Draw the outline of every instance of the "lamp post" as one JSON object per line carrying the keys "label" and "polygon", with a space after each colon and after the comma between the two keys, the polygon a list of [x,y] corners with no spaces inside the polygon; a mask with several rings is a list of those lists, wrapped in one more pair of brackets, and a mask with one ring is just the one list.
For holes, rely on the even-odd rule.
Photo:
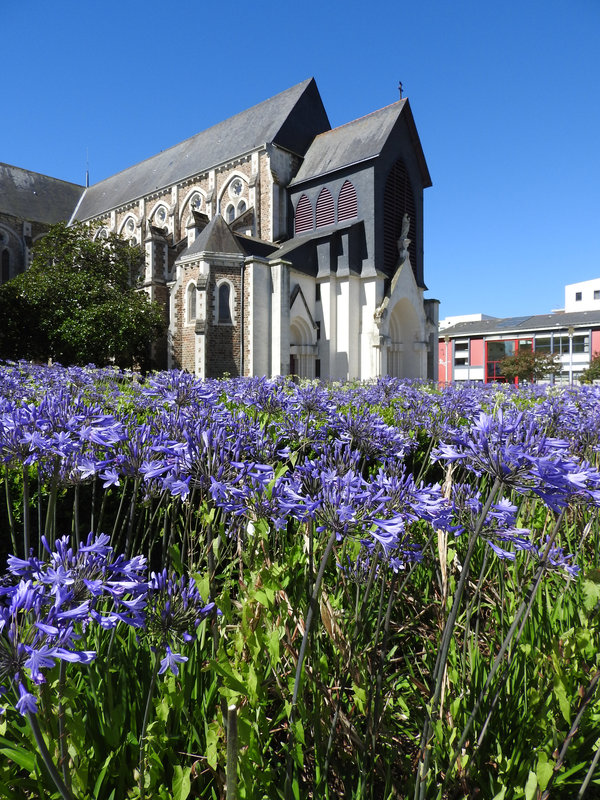
{"label": "lamp post", "polygon": [[572,385],[573,383],[573,343],[574,327],[570,326],[568,329],[569,343],[569,384]]}

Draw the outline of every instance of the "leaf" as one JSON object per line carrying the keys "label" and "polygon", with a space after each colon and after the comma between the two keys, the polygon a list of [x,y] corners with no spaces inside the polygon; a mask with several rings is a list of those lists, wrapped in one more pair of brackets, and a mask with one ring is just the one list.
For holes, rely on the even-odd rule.
{"label": "leaf", "polygon": [[582,589],[584,606],[587,611],[592,611],[600,600],[600,581],[598,578],[598,570],[593,570],[588,573],[583,581]]}
{"label": "leaf", "polygon": [[173,770],[174,774],[172,787],[173,791],[173,800],[187,800],[191,790],[190,767],[184,768],[178,765],[176,765]]}
{"label": "leaf", "polygon": [[4,755],[9,758],[25,770],[30,773],[34,771],[36,762],[35,755],[28,751],[22,748],[12,748],[0,748],[0,754]]}
{"label": "leaf", "polygon": [[539,787],[542,791],[545,789],[554,771],[554,762],[549,762],[546,753],[541,752],[539,757],[536,769],[536,774]]}
{"label": "leaf", "polygon": [[530,771],[526,784],[524,788],[525,796],[525,800],[533,800],[537,791],[538,783],[536,773]]}
{"label": "leaf", "polygon": [[562,714],[567,724],[571,725],[571,705],[567,696],[567,692],[565,684],[561,676],[556,674],[553,681],[553,692],[558,702]]}

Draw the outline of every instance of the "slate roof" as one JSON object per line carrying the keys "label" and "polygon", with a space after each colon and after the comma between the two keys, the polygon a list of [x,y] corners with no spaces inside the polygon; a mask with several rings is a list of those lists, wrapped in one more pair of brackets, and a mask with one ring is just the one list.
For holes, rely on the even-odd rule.
{"label": "slate roof", "polygon": [[178,259],[197,255],[204,252],[231,254],[254,255],[263,258],[269,258],[277,249],[276,245],[243,234],[239,234],[233,231],[221,215],[217,214],[206,226],[193,243],[179,254]]}
{"label": "slate roof", "polygon": [[78,219],[88,219],[203,172],[234,157],[253,150],[267,143],[273,143],[302,156],[316,134],[331,127],[314,79],[310,78],[166,150],[92,186],[87,190],[74,216]]}
{"label": "slate roof", "polygon": [[564,329],[570,327],[583,327],[600,326],[600,310],[577,312],[558,312],[549,314],[503,318],[488,320],[461,322],[440,331],[438,336],[442,339],[446,336],[453,337],[470,337],[478,335],[488,336],[514,333],[519,334],[529,332]]}
{"label": "slate roof", "polygon": [[28,221],[52,224],[69,219],[85,187],[0,162],[0,212]]}
{"label": "slate roof", "polygon": [[404,98],[388,106],[317,136],[308,150],[299,171],[289,185],[292,186],[328,174],[344,167],[373,159],[380,154],[401,115],[405,117],[421,169],[424,188],[432,184],[407,98]]}

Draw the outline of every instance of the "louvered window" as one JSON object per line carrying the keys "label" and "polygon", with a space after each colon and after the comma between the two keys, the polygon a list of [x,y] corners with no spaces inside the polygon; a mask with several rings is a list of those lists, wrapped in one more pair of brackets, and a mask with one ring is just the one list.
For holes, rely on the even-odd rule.
{"label": "louvered window", "polygon": [[346,180],[340,190],[338,197],[338,221],[349,219],[353,218],[357,216],[357,198],[356,191],[352,183]]}
{"label": "louvered window", "polygon": [[309,199],[306,195],[302,195],[296,207],[295,222],[295,233],[299,233],[305,231],[313,229],[314,225],[313,209]]}
{"label": "louvered window", "polygon": [[316,224],[317,228],[333,224],[335,220],[334,217],[334,205],[333,198],[330,192],[327,188],[323,188],[318,196],[316,208]]}
{"label": "louvered window", "polygon": [[416,242],[416,208],[413,191],[408,173],[402,159],[395,163],[387,177],[384,192],[384,267],[388,274],[392,273],[399,259],[398,242],[401,233],[404,214],[408,214],[410,221],[408,238],[410,239],[409,254],[413,271],[417,277]]}

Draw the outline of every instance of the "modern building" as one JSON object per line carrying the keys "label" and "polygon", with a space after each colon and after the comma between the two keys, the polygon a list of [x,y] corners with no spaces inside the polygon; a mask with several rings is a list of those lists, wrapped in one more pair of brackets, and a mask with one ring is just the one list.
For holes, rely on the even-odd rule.
{"label": "modern building", "polygon": [[438,347],[439,359],[438,367],[440,383],[467,381],[484,382],[502,382],[506,380],[501,371],[501,360],[523,349],[544,353],[555,353],[562,368],[560,375],[547,378],[553,383],[577,383],[581,372],[588,367],[594,355],[600,353],[600,278],[565,286],[565,308],[549,314],[504,318],[491,318],[480,314],[453,318],[453,324],[447,326],[441,321]]}
{"label": "modern building", "polygon": [[76,187],[73,204],[63,218],[88,223],[96,238],[115,233],[146,250],[144,289],[165,308],[170,336],[158,356],[163,366],[182,367],[201,376],[294,374],[327,379],[368,379],[383,375],[437,379],[437,301],[425,299],[423,252],[423,190],[432,184],[408,100],[402,97],[388,106],[332,130],[315,81],[311,78],[154,156],[88,188]]}

